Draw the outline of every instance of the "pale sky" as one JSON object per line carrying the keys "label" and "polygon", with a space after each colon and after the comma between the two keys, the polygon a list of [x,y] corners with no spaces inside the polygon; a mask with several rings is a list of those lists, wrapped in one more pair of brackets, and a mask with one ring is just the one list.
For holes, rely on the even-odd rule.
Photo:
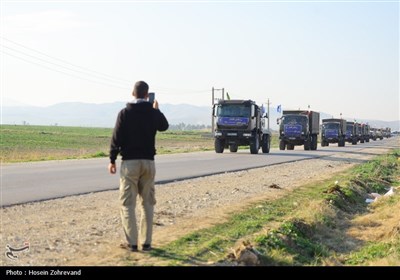
{"label": "pale sky", "polygon": [[133,84],[138,80],[147,81],[160,103],[204,105],[211,105],[211,88],[224,88],[233,99],[252,99],[260,103],[269,99],[274,107],[281,104],[283,109],[311,108],[338,117],[341,112],[346,117],[358,119],[399,120],[399,1],[360,2],[324,1],[277,2],[271,1],[236,2],[230,1],[72,1],[1,1],[1,96],[3,104],[11,101],[40,106],[46,106],[62,102],[78,102],[101,103],[130,100]]}

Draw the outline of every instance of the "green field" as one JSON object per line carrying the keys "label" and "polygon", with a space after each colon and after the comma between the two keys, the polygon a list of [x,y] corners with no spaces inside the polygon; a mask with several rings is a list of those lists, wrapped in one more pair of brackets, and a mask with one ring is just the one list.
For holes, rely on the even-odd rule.
{"label": "green field", "polygon": [[[0,159],[4,162],[18,162],[69,159],[76,159],[100,157],[107,157],[113,128],[68,127],[55,126],[7,125],[1,125],[0,152]],[[167,132],[157,133],[156,142],[157,153],[161,154],[178,153],[214,150],[214,142],[209,131],[165,131]],[[272,146],[277,147],[277,138],[275,135],[272,140]]]}
{"label": "green field", "polygon": [[[69,127],[47,126],[25,126],[1,125],[1,139],[0,143],[1,159],[4,162],[11,162],[34,161],[64,159],[78,159],[83,158],[108,157],[109,146],[112,133],[112,128]],[[211,136],[204,133],[194,132],[167,131],[162,133],[157,133],[157,150],[159,154],[209,150],[213,150],[213,142]]]}
{"label": "green field", "polygon": [[1,159],[4,162],[35,161],[44,160],[79,158],[86,158],[98,156],[105,156],[107,153],[107,148],[112,130],[103,128],[58,127],[56,126],[23,126],[1,125],[1,139],[0,143]]}

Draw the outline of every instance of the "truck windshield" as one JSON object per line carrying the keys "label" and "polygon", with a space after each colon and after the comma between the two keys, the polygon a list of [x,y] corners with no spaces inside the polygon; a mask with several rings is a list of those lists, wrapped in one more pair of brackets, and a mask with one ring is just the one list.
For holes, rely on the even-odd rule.
{"label": "truck windshield", "polygon": [[229,105],[224,105],[220,106],[218,112],[218,116],[223,117],[250,117],[251,111],[251,110],[250,106],[241,105],[233,104],[227,104]]}
{"label": "truck windshield", "polygon": [[352,125],[347,125],[346,130],[346,131],[351,132],[353,132],[353,127],[355,127],[351,124]]}
{"label": "truck windshield", "polygon": [[304,127],[308,126],[307,125],[307,117],[302,115],[285,115],[287,116],[283,116],[283,119],[282,124],[285,125],[301,125]]}
{"label": "truck windshield", "polygon": [[339,123],[327,123],[323,124],[323,127],[326,129],[333,129],[338,130],[339,128]]}

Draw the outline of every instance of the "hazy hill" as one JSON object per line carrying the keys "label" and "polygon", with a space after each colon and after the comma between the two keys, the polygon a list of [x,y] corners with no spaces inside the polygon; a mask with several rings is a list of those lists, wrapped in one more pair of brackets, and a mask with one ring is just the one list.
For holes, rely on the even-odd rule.
{"label": "hazy hill", "polygon": [[[2,124],[20,124],[43,125],[77,126],[100,127],[113,127],[118,113],[121,109],[125,107],[126,102],[120,102],[97,104],[74,102],[67,102],[45,107],[21,106],[8,106],[3,104],[2,109]],[[177,124],[181,123],[197,125],[210,125],[211,121],[211,106],[198,106],[186,104],[180,104],[176,105],[168,104],[161,104],[160,109],[166,116],[171,124]],[[389,122],[376,120],[368,120],[360,119],[357,121],[367,122],[374,127],[391,127],[392,131],[400,130],[400,125],[399,121],[393,121]],[[277,130],[276,120],[281,114],[276,112],[276,108],[270,108],[270,127]],[[321,113],[321,119],[331,117],[331,115],[325,113]]]}
{"label": "hazy hill", "polygon": [[[79,126],[98,127],[113,127],[118,113],[127,104],[124,102],[120,102],[100,104],[95,104],[75,102],[61,103],[46,107],[20,106],[3,106],[2,111],[2,124],[20,124],[43,125]],[[159,107],[166,116],[171,124],[177,124],[181,123],[190,124],[203,124],[208,125],[211,121],[211,107],[202,106],[204,107],[185,104],[175,105],[167,104],[163,104]]]}

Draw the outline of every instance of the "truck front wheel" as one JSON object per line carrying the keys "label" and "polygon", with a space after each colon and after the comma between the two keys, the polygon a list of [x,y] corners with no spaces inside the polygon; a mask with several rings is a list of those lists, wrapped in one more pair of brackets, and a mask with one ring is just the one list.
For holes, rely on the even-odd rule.
{"label": "truck front wheel", "polygon": [[270,136],[265,134],[263,135],[262,144],[262,152],[265,153],[269,153],[270,149]]}
{"label": "truck front wheel", "polygon": [[312,135],[311,138],[311,144],[310,149],[313,150],[317,150],[317,146],[318,142],[317,135]]}
{"label": "truck front wheel", "polygon": [[257,134],[251,141],[250,144],[250,150],[251,154],[258,154],[258,151],[260,147],[259,140],[259,138]]}
{"label": "truck front wheel", "polygon": [[344,147],[345,145],[345,139],[344,138],[340,138],[338,142],[338,146],[340,147]]}
{"label": "truck front wheel", "polygon": [[223,153],[224,149],[224,140],[216,138],[215,141],[215,152],[218,153]]}
{"label": "truck front wheel", "polygon": [[310,150],[311,146],[311,137],[308,137],[304,142],[304,150]]}
{"label": "truck front wheel", "polygon": [[286,146],[285,142],[282,140],[280,140],[279,147],[280,150],[285,150]]}

